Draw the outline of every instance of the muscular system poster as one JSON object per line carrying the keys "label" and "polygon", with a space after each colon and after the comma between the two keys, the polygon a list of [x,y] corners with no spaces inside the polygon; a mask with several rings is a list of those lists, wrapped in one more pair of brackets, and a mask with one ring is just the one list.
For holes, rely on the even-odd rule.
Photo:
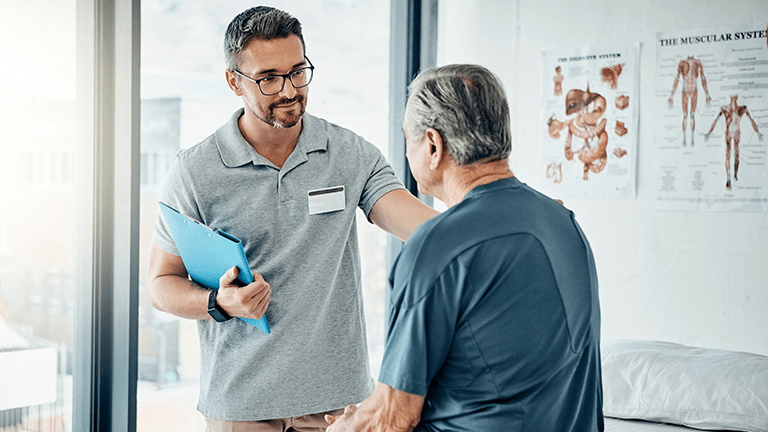
{"label": "muscular system poster", "polygon": [[654,159],[658,209],[686,211],[739,211],[768,212],[768,157],[765,136],[768,131],[768,49],[766,45],[766,29],[764,25],[753,24],[741,26],[657,33],[657,58],[654,106],[657,114]]}
{"label": "muscular system poster", "polygon": [[580,48],[567,51],[551,51],[543,53],[543,117],[539,125],[542,136],[540,171],[545,178],[543,189],[553,196],[583,198],[634,198],[637,142],[637,79],[639,44]]}

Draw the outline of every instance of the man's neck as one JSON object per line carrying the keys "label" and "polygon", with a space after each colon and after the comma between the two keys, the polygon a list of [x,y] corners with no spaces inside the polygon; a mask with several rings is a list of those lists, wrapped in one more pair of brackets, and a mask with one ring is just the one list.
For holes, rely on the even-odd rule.
{"label": "man's neck", "polygon": [[446,172],[444,176],[444,182],[440,199],[449,207],[459,203],[471,190],[479,186],[491,183],[500,179],[509,178],[514,176],[508,165],[508,160],[504,160],[482,164],[478,163],[471,164],[467,166],[461,166],[453,164],[449,170],[453,172]]}
{"label": "man's neck", "polygon": [[289,128],[277,128],[266,123],[252,115],[250,115],[246,112],[238,121],[238,125],[241,133],[245,139],[254,149],[257,153],[271,162],[279,168],[281,168],[296,146],[303,127],[303,120],[294,126]]}

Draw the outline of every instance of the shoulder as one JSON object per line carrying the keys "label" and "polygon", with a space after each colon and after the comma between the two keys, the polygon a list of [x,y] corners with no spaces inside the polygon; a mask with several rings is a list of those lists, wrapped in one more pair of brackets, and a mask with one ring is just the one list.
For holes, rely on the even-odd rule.
{"label": "shoulder", "polygon": [[307,136],[315,140],[319,140],[326,139],[329,146],[374,146],[364,138],[351,130],[322,118],[314,116],[305,112],[304,119]]}
{"label": "shoulder", "polygon": [[349,129],[320,117],[315,116],[305,112],[303,119],[306,128],[309,133],[322,134],[333,136],[341,136],[353,138],[362,139],[361,137]]}
{"label": "shoulder", "polygon": [[164,193],[170,193],[171,191],[186,190],[192,187],[201,171],[204,173],[211,167],[210,161],[212,157],[217,157],[218,153],[213,138],[213,134],[210,137],[191,147],[177,151],[171,160],[167,171],[164,177],[162,189]]}
{"label": "shoulder", "polygon": [[211,134],[210,136],[190,147],[178,151],[175,155],[172,161],[171,166],[177,165],[186,169],[193,169],[201,165],[209,166],[211,158],[219,158],[219,152],[216,143],[215,135]]}
{"label": "shoulder", "polygon": [[572,225],[571,220],[572,213],[565,207],[522,183],[515,180],[504,186],[497,185],[474,193],[455,206],[422,224],[411,236],[398,257],[390,277],[393,288],[417,287],[414,292],[403,294],[402,300],[405,305],[418,300],[420,289],[432,287],[435,281],[447,268],[467,254],[496,239],[514,236],[521,239],[533,237],[542,242],[549,242],[547,238]]}
{"label": "shoulder", "polygon": [[468,251],[493,239],[518,234],[528,234],[539,237],[549,226],[570,220],[571,212],[560,204],[515,179],[508,179],[502,183],[482,186],[472,191],[458,204],[422,224],[413,233],[403,248],[397,260],[393,276],[417,278],[423,283],[430,284],[426,279],[435,278],[452,262]]}

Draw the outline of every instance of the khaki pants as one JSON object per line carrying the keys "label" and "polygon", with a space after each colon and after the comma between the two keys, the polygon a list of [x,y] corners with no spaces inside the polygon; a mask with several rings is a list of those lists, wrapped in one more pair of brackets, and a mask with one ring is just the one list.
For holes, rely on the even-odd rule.
{"label": "khaki pants", "polygon": [[207,427],[205,432],[287,432],[291,431],[300,432],[324,432],[328,426],[324,418],[324,414],[340,415],[344,412],[343,408],[325,413],[312,414],[302,416],[278,419],[259,421],[228,421],[206,418]]}

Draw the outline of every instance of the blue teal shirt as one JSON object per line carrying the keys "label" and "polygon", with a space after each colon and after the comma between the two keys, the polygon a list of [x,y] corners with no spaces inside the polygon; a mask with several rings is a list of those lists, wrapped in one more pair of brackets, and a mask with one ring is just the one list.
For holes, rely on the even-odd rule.
{"label": "blue teal shirt", "polygon": [[419,227],[399,254],[389,278],[390,289],[385,352],[379,380],[400,391],[426,396],[418,431],[488,431],[583,432],[603,430],[602,397],[599,344],[600,320],[596,271],[589,243],[569,210],[512,177],[474,188],[460,203]]}

